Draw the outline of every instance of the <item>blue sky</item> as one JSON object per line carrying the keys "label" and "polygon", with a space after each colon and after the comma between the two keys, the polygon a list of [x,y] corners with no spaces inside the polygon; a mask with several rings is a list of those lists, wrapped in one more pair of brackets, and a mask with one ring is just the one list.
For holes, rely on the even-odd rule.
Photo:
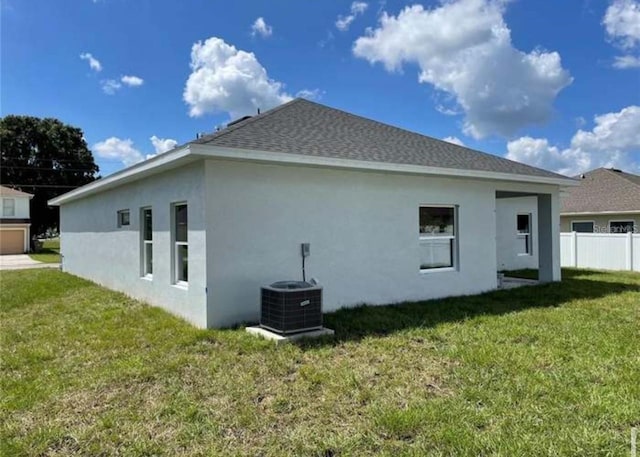
{"label": "blue sky", "polygon": [[300,94],[334,107],[439,138],[454,138],[470,147],[570,174],[601,166],[614,166],[640,173],[640,4],[633,0],[500,1],[496,0],[412,1],[251,1],[65,0],[2,0],[1,113],[55,117],[81,128],[104,175],[208,131],[242,114],[252,114],[258,105],[263,111]]}

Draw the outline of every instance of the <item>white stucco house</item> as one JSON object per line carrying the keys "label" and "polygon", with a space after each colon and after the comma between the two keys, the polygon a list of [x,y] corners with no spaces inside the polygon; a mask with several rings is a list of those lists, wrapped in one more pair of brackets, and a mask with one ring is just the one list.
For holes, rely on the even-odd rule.
{"label": "white stucco house", "polygon": [[20,254],[28,252],[30,248],[30,230],[31,226],[30,215],[30,201],[33,197],[33,195],[5,186],[0,186],[0,200],[2,205],[0,216],[0,255],[13,254]]}
{"label": "white stucco house", "polygon": [[[570,178],[403,130],[298,98],[262,114],[234,122],[226,128],[53,199],[50,204],[60,206],[63,269],[166,309],[201,327],[221,327],[259,319],[260,286],[282,280],[302,278],[300,243],[310,243],[310,257],[306,257],[306,275],[323,285],[324,311],[360,304],[384,304],[482,292],[497,288],[497,271],[523,265],[539,267],[541,281],[560,281],[559,232],[559,191],[576,183]],[[521,214],[518,203],[524,201],[536,205],[534,210]]]}

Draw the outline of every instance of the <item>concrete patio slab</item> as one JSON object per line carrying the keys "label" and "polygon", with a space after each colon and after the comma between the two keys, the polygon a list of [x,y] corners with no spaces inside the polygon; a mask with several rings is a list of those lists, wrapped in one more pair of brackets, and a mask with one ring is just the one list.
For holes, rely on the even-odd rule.
{"label": "concrete patio slab", "polygon": [[269,340],[273,340],[277,345],[291,342],[305,338],[316,338],[329,335],[334,335],[334,330],[322,327],[321,329],[285,335],[279,334],[263,328],[259,326],[246,327],[246,331],[251,334],[262,337]]}
{"label": "concrete patio slab", "polygon": [[504,277],[501,289],[511,289],[524,286],[529,286],[539,284],[537,280],[526,279],[522,278]]}

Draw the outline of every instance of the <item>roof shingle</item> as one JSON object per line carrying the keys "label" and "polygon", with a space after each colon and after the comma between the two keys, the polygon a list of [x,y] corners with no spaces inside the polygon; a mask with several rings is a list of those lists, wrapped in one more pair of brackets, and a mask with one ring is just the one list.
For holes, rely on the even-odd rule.
{"label": "roof shingle", "polygon": [[236,123],[218,132],[197,139],[193,143],[214,145],[223,147],[364,161],[493,172],[566,179],[567,177],[490,154],[481,152],[385,124],[302,99],[296,99],[264,113]]}
{"label": "roof shingle", "polygon": [[640,211],[640,176],[605,168],[599,168],[584,174],[579,186],[567,189],[567,194],[561,199],[561,213],[590,213],[624,211]]}
{"label": "roof shingle", "polygon": [[0,185],[0,196],[3,197],[32,197],[33,195],[19,190]]}

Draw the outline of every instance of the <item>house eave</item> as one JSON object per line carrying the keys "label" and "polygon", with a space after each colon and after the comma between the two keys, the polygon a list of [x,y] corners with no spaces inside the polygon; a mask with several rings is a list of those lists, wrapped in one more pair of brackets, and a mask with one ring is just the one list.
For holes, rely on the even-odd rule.
{"label": "house eave", "polygon": [[569,178],[559,178],[475,170],[432,167],[416,165],[354,160],[254,150],[227,148],[203,144],[190,144],[162,154],[56,197],[48,201],[49,206],[57,206],[155,174],[181,166],[199,159],[214,158],[232,160],[329,168],[351,169],[355,170],[467,178],[566,186],[578,186],[580,181]]}
{"label": "house eave", "polygon": [[623,214],[640,214],[640,209],[635,210],[626,210],[618,211],[614,210],[606,211],[598,211],[576,212],[561,212],[560,215],[561,217],[566,216],[589,216],[600,215]]}
{"label": "house eave", "polygon": [[381,162],[354,160],[263,151],[243,149],[227,148],[203,144],[192,144],[192,152],[202,158],[218,158],[222,159],[307,166],[349,169],[396,173],[443,176],[518,182],[541,184],[549,184],[563,186],[578,186],[580,181],[570,178],[558,178],[464,169],[459,169]]}
{"label": "house eave", "polygon": [[171,151],[161,154],[132,166],[119,171],[54,198],[48,201],[48,206],[57,206],[106,190],[125,184],[132,182],[147,176],[163,172],[188,163],[197,159],[191,153],[189,149],[189,144]]}

